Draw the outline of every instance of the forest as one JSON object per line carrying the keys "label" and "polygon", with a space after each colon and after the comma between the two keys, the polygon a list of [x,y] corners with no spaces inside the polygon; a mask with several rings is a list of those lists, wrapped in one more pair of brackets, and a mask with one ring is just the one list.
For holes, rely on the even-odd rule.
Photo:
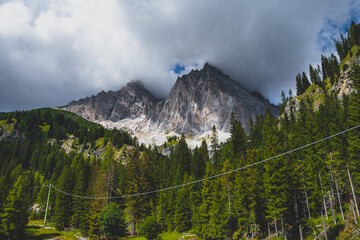
{"label": "forest", "polygon": [[[309,79],[305,72],[296,76],[297,96],[282,94],[281,115],[277,120],[269,112],[250,121],[249,132],[245,132],[242,123],[232,114],[231,121],[231,136],[226,143],[219,143],[214,125],[209,146],[205,141],[193,150],[188,148],[185,134],[178,138],[170,138],[161,146],[144,146],[124,131],[110,130],[68,112],[48,108],[26,111],[0,113],[0,133],[7,136],[0,141],[0,239],[26,239],[26,225],[30,219],[43,219],[47,214],[47,221],[52,222],[57,229],[75,228],[90,239],[118,239],[133,235],[142,235],[149,239],[157,239],[160,232],[183,232],[195,234],[198,239],[263,239],[267,237],[274,239],[304,239],[318,236],[324,239],[349,239],[359,227],[360,165],[360,107],[360,68],[359,63],[360,25],[353,22],[347,32],[340,40],[334,40],[340,60],[334,54],[329,57],[321,56],[321,66],[309,66]],[[349,73],[354,91],[340,99],[336,93],[331,90],[345,71]],[[314,103],[300,96],[316,85],[322,90],[321,103],[315,111]],[[344,131],[351,130],[299,150],[293,150]],[[299,107],[285,108],[296,97],[299,101]],[[255,164],[275,156],[279,156],[268,161]]]}

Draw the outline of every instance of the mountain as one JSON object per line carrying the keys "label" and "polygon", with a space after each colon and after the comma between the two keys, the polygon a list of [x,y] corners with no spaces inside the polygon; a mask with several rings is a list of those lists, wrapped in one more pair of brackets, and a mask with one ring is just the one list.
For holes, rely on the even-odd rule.
{"label": "mountain", "polygon": [[190,137],[194,137],[199,140],[208,136],[213,125],[221,132],[220,137],[223,141],[229,136],[230,126],[230,116],[232,111],[247,131],[250,117],[254,118],[259,115],[265,114],[266,108],[269,108],[272,114],[277,117],[279,113],[278,107],[271,104],[259,94],[252,94],[234,80],[215,67],[205,64],[202,70],[193,70],[188,74],[178,78],[166,99],[158,100],[148,91],[144,87],[142,83],[138,81],[129,83],[122,89],[116,92],[111,91],[107,92],[102,91],[97,95],[71,102],[67,105],[59,108],[73,112],[89,120],[98,122],[107,127],[127,130],[138,136],[140,140],[149,143],[162,144],[169,133],[174,135],[185,134]]}
{"label": "mountain", "polygon": [[88,97],[77,101],[73,101],[63,107],[59,107],[62,109],[73,112],[90,121],[98,121],[109,120],[114,122],[131,117],[137,117],[143,114],[147,114],[156,104],[156,100],[151,93],[146,90],[140,81],[131,81],[122,89],[115,92],[111,91],[107,92],[102,91],[95,96]]}
{"label": "mountain", "polygon": [[206,63],[204,67],[201,71],[194,70],[178,79],[177,80],[169,95],[162,104],[161,111],[151,115],[149,119],[157,129],[166,131],[170,129],[180,133],[189,134],[201,134],[210,130],[214,124],[218,130],[225,132],[229,132],[230,128],[230,116],[233,111],[237,117],[243,124],[244,128],[248,128],[247,124],[250,116],[254,118],[258,115],[264,114],[268,106],[276,116],[278,108],[261,98],[253,95],[248,92],[237,82],[228,77],[224,73]]}

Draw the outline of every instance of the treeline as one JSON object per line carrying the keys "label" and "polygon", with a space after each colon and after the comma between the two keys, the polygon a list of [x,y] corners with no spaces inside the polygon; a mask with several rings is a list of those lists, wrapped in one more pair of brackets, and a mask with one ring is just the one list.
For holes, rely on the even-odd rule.
{"label": "treeline", "polygon": [[65,139],[70,135],[77,137],[79,144],[90,144],[90,147],[94,147],[97,139],[104,137],[106,141],[110,141],[114,146],[119,148],[125,144],[136,146],[138,145],[137,141],[126,132],[114,130],[108,130],[97,124],[87,121],[72,113],[49,109],[42,109],[38,110],[6,113],[0,113],[0,119],[6,120],[6,124],[12,124],[15,131],[17,141],[0,141],[0,156],[2,160],[0,163],[0,176],[10,172],[20,163],[26,169],[30,168],[39,171],[48,178],[53,174],[55,169],[57,175],[52,179],[57,179],[63,167],[62,162],[67,162],[67,155],[56,146],[52,146],[48,142],[52,139],[61,140]]}
{"label": "treeline", "polygon": [[[126,132],[114,130],[108,130],[103,127],[102,126],[86,120],[73,113],[47,108],[29,111],[18,111],[6,113],[0,113],[0,119],[6,119],[8,124],[15,122],[15,128],[24,134],[25,138],[37,141],[41,141],[45,138],[63,139],[67,137],[67,134],[73,135],[78,138],[80,144],[92,143],[99,138],[104,137],[109,139],[114,144],[120,148],[123,144],[129,144],[136,145],[136,139],[134,139]],[[42,126],[46,126],[49,125],[49,129],[45,131],[40,131]]]}
{"label": "treeline", "polygon": [[[296,92],[297,96],[303,94],[312,83],[318,84],[319,86],[324,87],[322,83],[325,79],[329,78],[332,86],[338,78],[340,73],[340,65],[337,57],[333,54],[330,55],[332,56],[328,57],[321,55],[321,64],[314,68],[310,63],[309,67],[309,71],[310,81],[304,72],[296,76]],[[348,54],[352,55],[351,48],[355,45],[360,46],[360,24],[356,24],[353,20],[350,26],[350,28],[346,29],[347,37],[340,33],[340,40],[333,39],[334,41],[338,55],[340,58],[340,62],[344,61]],[[346,64],[345,69],[349,66]],[[357,54],[360,53],[358,50]]]}

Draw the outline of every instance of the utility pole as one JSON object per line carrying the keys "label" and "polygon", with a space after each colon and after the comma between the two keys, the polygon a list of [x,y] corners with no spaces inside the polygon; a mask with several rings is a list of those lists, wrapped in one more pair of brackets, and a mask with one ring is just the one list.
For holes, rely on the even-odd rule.
{"label": "utility pole", "polygon": [[[342,221],[345,221],[344,214],[342,208],[341,200],[339,190],[338,184],[336,178],[336,173],[330,173],[331,176],[335,183],[337,194],[339,205],[339,206],[341,213],[342,217]],[[333,161],[332,157],[332,153],[330,153],[330,158],[331,162]],[[331,169],[331,163],[330,165],[330,171]]]}
{"label": "utility pole", "polygon": [[351,188],[354,201],[355,208],[356,210],[357,216],[360,216],[359,210],[358,207],[356,198],[354,189],[351,176],[350,172],[349,167],[347,167],[347,171],[350,183]]}
{"label": "utility pole", "polygon": [[46,225],[47,219],[48,209],[50,196],[51,186],[51,182],[48,186],[49,188],[47,201],[46,208],[45,216],[44,221],[44,225]]}

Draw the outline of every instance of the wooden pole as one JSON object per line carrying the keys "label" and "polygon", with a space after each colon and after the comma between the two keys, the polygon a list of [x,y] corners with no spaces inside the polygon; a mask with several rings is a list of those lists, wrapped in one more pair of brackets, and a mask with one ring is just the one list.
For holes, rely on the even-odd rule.
{"label": "wooden pole", "polygon": [[342,208],[341,200],[340,196],[339,189],[336,178],[335,174],[333,175],[334,179],[336,188],[338,199],[340,209],[342,217],[342,220],[345,221],[344,214]]}
{"label": "wooden pole", "polygon": [[323,214],[321,209],[321,211],[322,223],[324,231],[325,239],[328,240],[326,230],[326,225],[325,224]]}
{"label": "wooden pole", "polygon": [[308,199],[307,192],[305,184],[304,176],[302,174],[304,185],[304,190],[306,203],[309,217],[311,217],[311,215],[309,205]]}
{"label": "wooden pole", "polygon": [[46,207],[46,209],[44,221],[44,225],[46,225],[47,219],[48,209],[49,205],[50,193],[51,189],[51,185],[50,183],[48,187],[49,187],[47,202]]}
{"label": "wooden pole", "polygon": [[230,215],[231,213],[231,206],[230,193],[228,189],[227,193],[228,191],[228,206],[229,204],[228,208],[230,208],[228,210]]}
{"label": "wooden pole", "polygon": [[349,168],[347,168],[347,171],[350,183],[351,188],[354,201],[356,212],[358,217],[359,216],[360,216],[358,207],[356,198],[354,189],[351,176]]}
{"label": "wooden pole", "polygon": [[350,205],[350,209],[353,214],[354,220],[356,225],[358,222],[357,221],[357,217],[355,211],[354,212],[353,202],[351,201]]}
{"label": "wooden pole", "polygon": [[328,195],[329,193],[329,200],[332,213],[334,224],[335,226],[336,224],[336,219],[334,211],[332,204],[331,194],[329,190]]}
{"label": "wooden pole", "polygon": [[287,240],[287,237],[284,224],[283,220],[283,216],[281,219],[282,226],[282,230],[284,237],[285,240]]}
{"label": "wooden pole", "polygon": [[320,184],[321,190],[323,197],[322,195],[323,201],[323,203],[325,212],[326,220],[328,220],[327,208],[324,194],[322,184],[320,173],[318,175]]}

